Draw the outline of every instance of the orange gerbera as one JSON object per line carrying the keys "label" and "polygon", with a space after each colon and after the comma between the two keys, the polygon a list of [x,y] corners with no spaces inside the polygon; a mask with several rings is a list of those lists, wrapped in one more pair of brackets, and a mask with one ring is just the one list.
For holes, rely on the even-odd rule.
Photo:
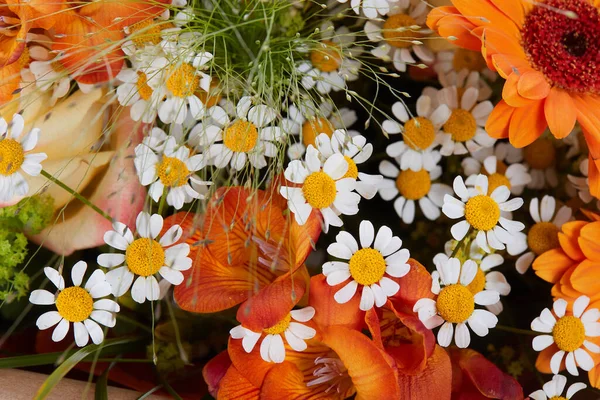
{"label": "orange gerbera", "polygon": [[[438,7],[431,12],[428,18],[428,26],[447,38],[454,37],[457,45],[474,50],[480,49],[490,68],[497,70],[506,81],[503,91],[503,97],[488,119],[486,129],[491,136],[497,138],[509,138],[514,147],[523,147],[533,142],[548,127],[556,138],[565,138],[572,130],[577,120],[580,124],[589,147],[593,164],[600,167],[600,76],[598,72],[600,64],[600,12],[592,0],[546,0],[542,2],[533,2],[529,0],[451,0],[454,6]],[[600,190],[596,174],[592,180],[591,189],[593,196],[600,197]]]}

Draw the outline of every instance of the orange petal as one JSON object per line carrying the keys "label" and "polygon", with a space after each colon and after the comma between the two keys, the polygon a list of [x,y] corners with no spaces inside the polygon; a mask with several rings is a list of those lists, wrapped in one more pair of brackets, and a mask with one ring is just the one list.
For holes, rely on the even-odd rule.
{"label": "orange petal", "polygon": [[600,363],[597,363],[596,366],[589,371],[588,376],[589,382],[592,387],[596,388],[600,388]]}
{"label": "orange petal", "polygon": [[520,75],[524,74],[526,72],[531,70],[531,66],[527,60],[519,56],[502,54],[493,54],[491,57],[494,68],[493,69],[497,70],[500,75],[505,79],[514,72]]}
{"label": "orange petal", "polygon": [[584,95],[574,95],[572,98],[575,103],[575,106],[577,110],[577,119],[581,126],[592,158],[596,160],[600,159],[600,99],[598,95],[592,94],[588,94]]}
{"label": "orange petal", "polygon": [[232,364],[227,351],[225,350],[220,353],[207,362],[203,369],[203,377],[208,386],[209,392],[215,398],[220,387],[220,383],[229,368]]}
{"label": "orange petal", "polygon": [[590,297],[595,297],[600,291],[600,276],[596,276],[600,270],[600,263],[587,260],[584,260],[575,268],[570,280],[574,289]]}
{"label": "orange petal", "polygon": [[514,22],[516,26],[521,27],[523,26],[525,19],[525,14],[526,14],[521,1],[490,0],[491,2],[509,18]]}
{"label": "orange petal", "polygon": [[220,400],[256,400],[260,399],[260,389],[252,384],[245,378],[246,374],[243,374],[232,365],[227,371],[221,380],[217,397]]}
{"label": "orange petal", "polygon": [[553,283],[557,282],[567,269],[577,264],[560,249],[552,249],[538,256],[533,263],[533,269],[538,276],[548,282]]}
{"label": "orange petal", "polygon": [[334,294],[339,288],[328,285],[324,275],[320,274],[311,278],[310,282],[309,301],[309,305],[315,308],[316,312],[313,319],[317,325],[323,328],[333,325],[340,325],[360,331],[364,325],[364,320],[365,312],[359,309],[360,300],[360,296],[355,296],[348,302],[344,304],[337,303],[334,298]]}
{"label": "orange petal", "polygon": [[600,198],[600,159],[596,160],[593,159],[590,154],[588,158],[588,172],[589,186],[590,192],[595,198]]}
{"label": "orange petal", "polygon": [[452,0],[452,3],[469,21],[478,26],[491,26],[505,33],[511,37],[516,38],[520,37],[519,27],[493,4],[487,0]]}
{"label": "orange petal", "polygon": [[481,47],[481,43],[479,39],[471,34],[471,30],[476,27],[473,23],[464,18],[456,8],[452,7],[437,7],[430,12],[427,17],[427,25],[432,29],[437,31],[443,38],[452,38],[451,43],[461,47],[476,51],[480,51]]}
{"label": "orange petal", "polygon": [[517,148],[521,148],[530,144],[542,135],[547,126],[544,114],[544,100],[540,100],[532,103],[531,105],[524,107],[516,108],[510,120],[509,135],[510,143]]}
{"label": "orange petal", "polygon": [[528,99],[538,100],[545,99],[549,95],[551,87],[546,80],[544,75],[540,72],[534,71],[530,71],[523,74],[518,81],[518,91],[521,96]]}
{"label": "orange petal", "polygon": [[600,237],[600,222],[593,222],[583,226],[580,232],[580,236],[578,240],[579,245],[582,251],[585,255],[590,261],[600,262],[600,245],[599,241]]}
{"label": "orange petal", "polygon": [[503,87],[502,97],[506,102],[509,105],[516,108],[523,107],[532,104],[532,100],[525,98],[519,93],[518,89],[518,85],[522,75],[516,72],[512,72],[508,77]]}
{"label": "orange petal", "polygon": [[563,232],[559,232],[558,237],[561,247],[569,258],[576,261],[583,260],[585,256],[582,251],[579,244],[580,231],[589,223],[585,221],[573,221],[563,224],[561,231]]}
{"label": "orange petal", "polygon": [[435,296],[431,291],[431,285],[432,281],[431,276],[424,266],[416,260],[411,258],[407,261],[411,268],[406,275],[396,280],[400,285],[400,290],[393,296],[390,299],[395,309],[407,313],[411,313],[414,305],[420,298],[432,298]]}
{"label": "orange petal", "polygon": [[426,363],[426,368],[418,374],[414,375],[407,375],[400,373],[398,376],[398,382],[400,393],[400,399],[425,399],[448,400],[451,398],[452,379],[452,366],[447,351],[440,346],[436,345],[433,353]]}
{"label": "orange petal", "polygon": [[333,391],[330,396],[319,390],[319,386],[315,387],[308,387],[305,382],[305,377],[298,367],[292,363],[288,362],[276,365],[269,371],[261,388],[260,397],[264,399],[309,400],[326,399],[333,399],[338,398],[338,394]]}
{"label": "orange petal", "polygon": [[485,129],[491,137],[498,139],[508,138],[510,121],[515,110],[515,108],[508,105],[504,100],[500,100],[490,114],[486,123]]}
{"label": "orange petal", "polygon": [[[550,361],[552,357],[555,353],[559,351],[558,347],[554,343],[552,345],[543,350],[539,353],[535,363],[536,369],[542,373],[551,374],[552,372],[550,368]],[[562,371],[565,367],[565,362],[563,358],[559,371]]]}
{"label": "orange petal", "polygon": [[2,82],[0,85],[0,105],[6,103],[12,99],[14,95],[19,92],[19,88],[21,81],[21,77],[20,72],[22,66],[18,61],[0,68],[0,82]]}
{"label": "orange petal", "polygon": [[518,39],[514,38],[497,28],[488,26],[484,26],[473,29],[472,33],[476,36],[480,37],[482,42],[482,53],[484,57],[489,59],[493,55],[500,54],[502,55],[513,56],[523,60],[527,59],[523,49]]}
{"label": "orange petal", "polygon": [[575,124],[577,115],[575,105],[570,95],[566,92],[553,86],[546,100],[544,107],[544,112],[550,131],[557,139],[561,139],[569,135],[573,129]]}

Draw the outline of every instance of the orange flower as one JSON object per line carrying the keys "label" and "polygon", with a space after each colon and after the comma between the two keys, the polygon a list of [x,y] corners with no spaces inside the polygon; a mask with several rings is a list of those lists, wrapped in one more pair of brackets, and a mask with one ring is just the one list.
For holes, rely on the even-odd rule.
{"label": "orange flower", "polygon": [[[533,142],[548,127],[554,136],[559,139],[566,137],[572,130],[576,121],[581,124],[596,170],[600,165],[600,75],[598,69],[600,58],[600,11],[594,5],[592,0],[548,0],[538,3],[527,0],[452,0],[454,7],[440,7],[433,10],[428,17],[428,26],[447,38],[455,36],[454,44],[473,50],[480,49],[490,68],[496,70],[506,80],[503,91],[503,97],[488,119],[486,129],[491,136],[497,138],[509,138],[514,147],[523,147]],[[590,184],[593,196],[600,197],[600,190],[597,173]]]}

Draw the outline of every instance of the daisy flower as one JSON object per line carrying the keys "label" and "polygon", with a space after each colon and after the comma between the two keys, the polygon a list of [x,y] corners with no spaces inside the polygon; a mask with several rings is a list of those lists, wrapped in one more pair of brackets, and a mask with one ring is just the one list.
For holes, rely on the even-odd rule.
{"label": "daisy flower", "polygon": [[393,278],[399,278],[404,276],[410,271],[410,266],[407,262],[410,256],[408,249],[401,249],[402,241],[399,237],[393,235],[391,229],[386,226],[380,227],[376,235],[372,223],[366,220],[361,222],[359,229],[360,249],[356,240],[348,232],[340,232],[336,237],[336,242],[329,245],[327,250],[330,255],[345,261],[338,261],[328,262],[323,265],[323,273],[327,278],[327,283],[331,286],[335,286],[345,283],[343,287],[335,293],[334,298],[337,303],[344,304],[352,299],[360,288],[362,293],[359,308],[364,311],[371,309],[375,305],[380,308],[387,302],[387,298],[396,294],[401,287]]}
{"label": "daisy flower", "polygon": [[125,107],[130,106],[130,116],[132,120],[147,123],[153,123],[158,115],[158,110],[165,95],[164,87],[160,85],[160,81],[163,77],[166,65],[157,71],[157,64],[151,68],[124,68],[116,75],[116,79],[122,83],[116,88],[117,99],[120,104]]}
{"label": "daisy flower", "polygon": [[315,88],[321,94],[327,94],[332,91],[336,92],[346,88],[346,82],[354,81],[358,79],[358,71],[360,67],[360,62],[352,58],[357,56],[360,52],[360,48],[353,48],[349,47],[355,42],[355,35],[350,33],[350,30],[344,26],[334,30],[333,23],[326,23],[321,28],[321,40],[309,51],[309,60],[301,62],[297,67],[297,71],[302,78],[300,83],[308,90]]}
{"label": "daisy flower", "polygon": [[413,171],[412,169],[400,170],[391,161],[383,160],[379,166],[379,171],[384,177],[379,186],[379,195],[386,201],[394,200],[394,208],[404,223],[409,224],[414,221],[415,211],[415,202],[417,202],[424,216],[430,220],[436,220],[440,215],[440,209],[443,204],[444,195],[452,193],[451,188],[447,185],[433,182],[441,176],[443,169],[435,164],[442,157],[436,152],[432,152],[434,167],[430,169],[424,168],[418,171]]}
{"label": "daisy flower", "polygon": [[70,323],[73,323],[75,343],[80,347],[86,346],[91,336],[93,344],[100,344],[104,338],[104,333],[99,324],[109,327],[114,327],[116,323],[115,313],[121,309],[114,300],[103,298],[111,294],[111,288],[103,271],[99,269],[94,270],[88,279],[84,287],[80,287],[87,268],[86,262],[80,261],[72,267],[71,276],[73,286],[66,288],[64,279],[58,271],[49,267],[44,268],[45,275],[54,285],[58,290],[57,294],[41,289],[32,291],[29,300],[34,305],[55,305],[57,310],[44,313],[37,319],[36,324],[41,331],[57,325],[52,334],[52,340],[56,342],[63,340],[69,331]]}
{"label": "daisy flower", "polygon": [[538,390],[530,394],[529,397],[533,400],[558,400],[560,399],[569,400],[579,391],[586,388],[588,386],[581,382],[573,383],[567,390],[566,397],[561,396],[567,383],[567,378],[562,375],[554,375],[551,381],[547,382],[543,385],[543,389]]}
{"label": "daisy flower", "polygon": [[476,242],[485,252],[490,252],[490,248],[502,251],[507,243],[514,241],[514,235],[524,229],[524,225],[520,222],[511,220],[501,215],[501,211],[510,212],[517,210],[522,206],[523,201],[520,197],[509,200],[510,192],[506,186],[501,186],[495,189],[492,193],[488,195],[488,179],[485,175],[481,174],[476,177],[474,188],[468,191],[461,176],[457,176],[453,183],[454,192],[459,196],[460,200],[450,195],[445,195],[442,210],[445,215],[452,219],[466,218],[452,226],[451,231],[454,240],[462,240],[472,228],[476,233]]}
{"label": "daisy flower", "polygon": [[416,172],[424,168],[430,170],[437,164],[439,154],[432,150],[439,145],[436,139],[442,126],[446,123],[451,113],[448,107],[444,105],[433,107],[431,96],[421,95],[417,101],[416,109],[417,116],[411,118],[402,102],[395,102],[392,107],[392,113],[399,120],[385,120],[382,124],[383,132],[392,135],[402,133],[403,140],[388,145],[385,152],[391,157],[399,159],[401,170],[411,169]]}
{"label": "daisy flower", "polygon": [[497,170],[508,168],[508,165],[519,163],[523,160],[523,156],[522,149],[518,149],[506,142],[498,142],[494,145],[496,146],[483,148],[475,152],[470,156],[463,159],[461,163],[465,175],[468,176],[475,174],[479,174],[483,166],[483,162],[487,157],[494,156],[496,157],[498,163],[500,164]]}
{"label": "daisy flower", "polygon": [[[350,6],[357,15],[361,12],[369,19],[376,19],[379,15],[383,16],[387,14],[393,7],[402,5],[402,8],[408,8],[408,0],[350,0]],[[340,3],[347,3],[349,0],[336,0]]]}
{"label": "daisy flower", "polygon": [[29,186],[22,174],[23,172],[31,176],[38,176],[42,169],[41,162],[47,158],[46,153],[28,153],[34,149],[38,141],[39,132],[39,128],[34,128],[19,140],[18,139],[23,133],[25,123],[23,117],[19,114],[14,114],[11,122],[9,125],[4,118],[0,118],[0,202],[8,202],[15,198],[26,196],[29,190]]}
{"label": "daisy flower", "polygon": [[247,353],[251,353],[261,338],[260,351],[261,358],[267,362],[282,363],[285,359],[285,342],[294,350],[300,352],[304,351],[307,347],[306,340],[311,339],[316,335],[316,330],[309,326],[302,324],[308,322],[314,317],[315,309],[309,306],[298,310],[293,310],[283,319],[273,326],[266,329],[259,333],[253,331],[241,325],[236,326],[230,330],[232,339],[242,339],[242,347]]}
{"label": "daisy flower", "polygon": [[392,61],[395,68],[401,72],[406,72],[408,64],[418,63],[413,54],[421,61],[426,64],[433,62],[435,58],[432,52],[420,42],[421,38],[432,31],[425,28],[425,21],[429,11],[426,3],[414,0],[402,0],[399,5],[388,12],[385,18],[374,20],[369,20],[365,23],[364,31],[370,41],[377,43],[377,47],[370,51],[374,56],[386,62]]}
{"label": "daisy flower", "polygon": [[[437,334],[437,341],[440,346],[446,347],[451,344],[453,337],[456,344],[459,348],[467,348],[470,343],[470,334],[467,325],[480,337],[486,336],[491,328],[496,326],[498,319],[494,314],[486,310],[475,309],[475,304],[485,306],[494,304],[499,301],[499,295],[497,291],[488,289],[473,294],[469,287],[477,275],[478,268],[476,263],[472,260],[467,260],[462,264],[456,257],[442,260],[436,264],[436,270],[432,274],[432,293],[438,295],[436,299],[423,298],[417,301],[412,310],[417,313],[419,318],[428,329],[432,329],[442,325]],[[456,331],[452,325],[456,323]]]}
{"label": "daisy flower", "polygon": [[529,229],[526,235],[518,235],[517,238],[518,243],[514,244],[515,249],[510,252],[512,255],[519,254],[528,249],[530,250],[518,257],[515,265],[518,272],[524,274],[531,265],[536,257],[552,249],[560,247],[559,239],[558,235],[563,224],[571,220],[572,214],[572,209],[564,205],[557,210],[556,201],[554,197],[546,195],[542,198],[541,203],[537,198],[533,198],[530,203],[529,211],[531,216],[535,223]]}
{"label": "daisy flower", "polygon": [[123,295],[131,288],[131,296],[137,303],[142,303],[146,300],[158,300],[160,293],[159,284],[155,276],[156,272],[173,285],[179,285],[184,279],[182,272],[191,268],[192,261],[188,256],[190,249],[189,245],[185,243],[174,245],[182,236],[182,228],[178,225],[173,225],[157,240],[163,226],[163,219],[158,213],[151,216],[147,213],[141,211],[137,217],[136,224],[137,240],[132,232],[126,225],[119,222],[113,222],[113,230],[107,231],[104,236],[104,241],[110,246],[125,253],[105,253],[98,256],[97,264],[111,269],[106,275],[106,279],[110,283],[113,295],[119,297]]}
{"label": "daisy flower", "polygon": [[[579,177],[569,174],[567,176],[569,182],[575,190],[578,196],[583,202],[587,204],[596,198],[591,195],[590,191],[588,174],[589,168],[589,163],[588,159],[583,159],[579,165],[579,170],[583,176]],[[600,204],[600,201],[596,200],[596,208],[599,208]]]}
{"label": "daisy flower", "polygon": [[531,176],[531,182],[526,186],[531,189],[541,189],[549,187],[557,187],[559,183],[556,168],[556,149],[549,138],[540,138],[523,149],[523,154],[525,165],[529,168],[529,172]]}
{"label": "daisy flower", "polygon": [[185,146],[178,146],[175,137],[169,137],[166,141],[162,152],[157,154],[144,142],[136,146],[134,164],[136,168],[140,182],[144,186],[150,185],[149,193],[153,200],[158,202],[165,191],[167,204],[180,210],[185,203],[189,203],[195,199],[203,199],[211,182],[202,181],[196,177],[195,173],[205,166],[205,156],[200,154],[190,155],[190,149]]}
{"label": "daisy flower", "polygon": [[322,163],[319,151],[309,144],[305,158],[305,162],[298,160],[292,160],[288,165],[284,173],[286,179],[294,184],[299,186],[281,186],[280,192],[283,197],[288,200],[288,207],[294,215],[296,222],[301,225],[305,224],[312,212],[317,209],[322,214],[325,233],[330,225],[338,227],[344,224],[338,215],[354,215],[358,213],[358,204],[360,200],[360,195],[352,191],[356,188],[356,179],[346,176],[348,169],[348,163],[342,154],[335,153]]}
{"label": "daisy flower", "polygon": [[[527,167],[522,164],[518,163],[511,164],[507,166],[503,161],[499,160],[494,154],[485,158],[480,165],[479,171],[475,168],[465,168],[465,173],[469,176],[464,183],[468,186],[473,186],[478,174],[485,174],[488,178],[488,195],[500,186],[506,186],[513,195],[520,195],[523,191],[526,185],[531,181],[531,177],[527,171]],[[470,163],[464,159],[463,165]]]}
{"label": "daisy flower", "polygon": [[358,171],[358,165],[367,161],[373,153],[373,145],[369,143],[363,135],[350,136],[346,130],[340,129],[334,131],[330,137],[325,134],[320,134],[316,139],[316,147],[324,161],[334,154],[342,154],[348,165],[348,169],[344,177],[349,177],[357,180],[355,188],[356,192],[366,199],[370,199],[374,197],[377,192],[377,188],[383,177],[380,175],[373,175],[364,173]]}
{"label": "daisy flower", "polygon": [[478,102],[479,93],[478,89],[471,87],[465,90],[461,97],[458,96],[458,91],[456,87],[451,87],[442,89],[438,92],[437,99],[440,104],[446,104],[451,111],[451,115],[443,126],[443,131],[439,135],[439,142],[441,145],[440,153],[444,156],[459,155],[475,152],[486,147],[492,147],[497,140],[489,136],[485,130],[485,126],[489,115],[494,107],[490,101]]}
{"label": "daisy flower", "polygon": [[534,337],[532,344],[534,351],[549,351],[553,352],[550,362],[551,371],[555,374],[559,372],[564,358],[567,371],[574,376],[579,376],[578,366],[588,372],[596,365],[590,353],[600,353],[600,347],[588,339],[600,336],[600,310],[593,308],[588,309],[590,299],[586,296],[581,296],[573,302],[572,315],[566,313],[567,301],[561,298],[553,302],[553,313],[547,308],[531,322],[531,330],[545,334]]}

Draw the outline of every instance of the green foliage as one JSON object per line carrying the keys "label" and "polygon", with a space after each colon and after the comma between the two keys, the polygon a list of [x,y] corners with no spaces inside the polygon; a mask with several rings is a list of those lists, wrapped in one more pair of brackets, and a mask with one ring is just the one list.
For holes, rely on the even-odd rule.
{"label": "green foliage", "polygon": [[52,197],[48,195],[36,195],[22,200],[16,205],[0,209],[0,220],[2,220],[1,228],[8,226],[23,231],[29,234],[36,234],[50,224],[54,209],[54,201]]}
{"label": "green foliage", "polygon": [[[175,342],[166,342],[158,340],[155,343],[155,347],[157,360],[156,367],[160,373],[165,374],[180,370],[184,368],[185,364],[181,357],[179,350]],[[153,346],[151,345],[147,347],[147,353],[149,358],[152,358],[153,354]],[[183,343],[184,348],[188,353],[190,349],[189,343]]]}

